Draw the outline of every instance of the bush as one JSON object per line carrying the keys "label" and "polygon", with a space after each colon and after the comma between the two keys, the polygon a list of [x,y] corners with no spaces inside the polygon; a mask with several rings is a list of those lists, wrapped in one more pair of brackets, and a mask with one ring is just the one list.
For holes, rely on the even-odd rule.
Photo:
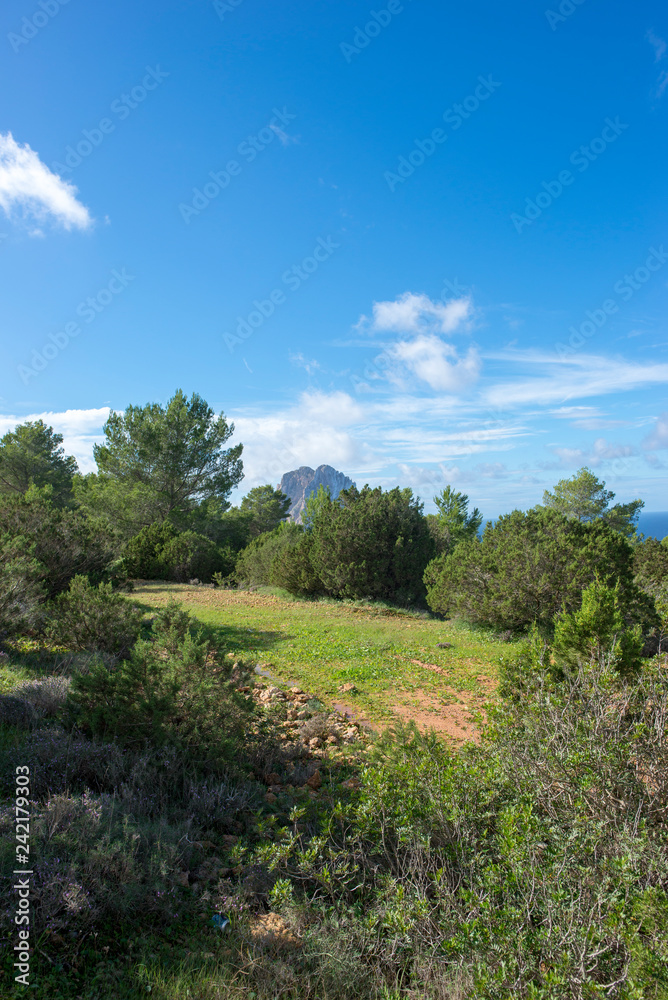
{"label": "bush", "polygon": [[321,497],[307,512],[311,522],[311,543],[309,559],[325,593],[334,597],[397,601],[401,603],[418,602],[424,598],[425,591],[422,579],[425,569],[435,550],[427,523],[422,514],[422,506],[409,489],[402,490],[398,488],[385,492],[381,488],[372,489],[367,486],[361,492],[353,487],[343,491],[335,502],[328,496]]}
{"label": "bush", "polygon": [[23,537],[14,538],[7,535],[0,537],[0,638],[32,631],[40,619],[40,607],[44,597],[44,588],[41,581],[43,574],[42,567],[30,554],[30,550]]}
{"label": "bush", "polygon": [[235,558],[229,549],[220,547],[207,537],[192,531],[178,532],[168,521],[146,527],[127,543],[123,551],[123,565],[128,576],[136,578],[172,580],[176,582],[185,582],[195,578],[208,583],[216,572],[225,576],[233,571]]}
{"label": "bush", "polygon": [[74,651],[96,651],[125,656],[137,640],[141,630],[143,614],[140,608],[113,590],[111,584],[101,584],[97,587],[92,586],[85,577],[79,576],[73,580],[67,593],[59,595],[49,608],[49,622],[46,630],[49,637],[56,643]]}
{"label": "bush", "polygon": [[77,575],[87,575],[95,582],[102,580],[114,554],[115,540],[106,528],[80,511],[57,507],[52,500],[51,487],[38,488],[32,487],[23,495],[0,496],[0,539],[23,540],[25,556],[39,564],[38,576],[43,585],[47,597],[53,597],[67,589],[71,580]]}
{"label": "bush", "polygon": [[129,577],[139,579],[153,580],[165,578],[166,569],[163,557],[163,550],[178,534],[177,530],[168,522],[161,522],[148,525],[126,543],[122,551],[122,556],[124,567]]}
{"label": "bush", "polygon": [[557,619],[552,647],[555,660],[559,667],[566,670],[576,670],[584,666],[606,662],[621,673],[632,674],[640,668],[643,643],[640,627],[628,628],[621,613],[618,584],[613,588],[603,584],[597,579],[583,591],[581,607],[578,611],[563,614]]}
{"label": "bush", "polygon": [[[31,834],[34,852],[31,903],[37,925],[52,932],[62,930],[72,934],[90,930],[94,925],[110,920],[121,920],[140,913],[144,922],[153,917],[168,922],[176,917],[176,902],[181,897],[174,878],[187,863],[194,849],[187,839],[188,825],[179,826],[132,817],[111,795],[84,793],[80,795],[55,795],[43,804],[33,804],[31,811]],[[0,815],[5,841],[9,844],[8,830],[13,821],[8,807]],[[3,860],[8,861],[6,847]]]}
{"label": "bush", "polygon": [[208,538],[191,531],[184,531],[170,541],[161,552],[165,568],[165,578],[178,582],[187,582],[191,579],[197,579],[206,583],[210,583],[214,573],[230,574],[234,567],[234,557],[229,551],[220,548]]}
{"label": "bush", "polygon": [[[286,582],[290,576],[288,556],[296,555],[297,551],[304,552],[303,546],[307,538],[301,525],[286,521],[277,528],[254,539],[238,556],[234,576],[240,584],[250,586],[283,586],[292,592],[297,592]],[[311,568],[310,577],[317,587],[317,579]]]}
{"label": "bush", "polygon": [[425,575],[429,604],[434,611],[459,613],[470,622],[502,629],[523,630],[535,622],[547,632],[551,632],[556,615],[562,611],[571,612],[579,608],[583,590],[598,577],[607,586],[619,585],[618,599],[624,618],[650,626],[655,623],[656,613],[651,598],[641,592],[633,580],[633,550],[626,538],[603,522],[581,523],[549,510],[535,509],[528,512],[515,511],[486,526],[482,539],[462,543],[452,554],[439,557],[428,566]]}
{"label": "bush", "polygon": [[243,733],[243,722],[247,707],[247,701],[235,692],[235,683],[230,680],[231,663],[217,663],[215,654],[208,643],[185,629],[183,619],[178,619],[178,609],[172,605],[162,622],[154,623],[155,638],[137,642],[129,658],[110,670],[104,665],[93,666],[88,674],[74,677],[69,697],[72,721],[87,735],[115,741],[124,748],[142,750],[148,747],[172,747],[186,755],[191,765],[207,771],[215,771],[234,756]]}

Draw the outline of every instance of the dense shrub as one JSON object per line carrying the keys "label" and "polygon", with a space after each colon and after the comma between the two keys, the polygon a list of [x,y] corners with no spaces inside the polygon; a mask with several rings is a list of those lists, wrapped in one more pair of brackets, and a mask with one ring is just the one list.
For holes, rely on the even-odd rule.
{"label": "dense shrub", "polygon": [[122,556],[124,567],[128,575],[133,578],[151,580],[165,578],[166,568],[163,557],[163,551],[166,545],[178,535],[177,530],[168,522],[161,522],[148,525],[126,543],[122,551]]}
{"label": "dense shrub", "polygon": [[423,599],[425,591],[422,580],[425,569],[435,550],[426,521],[422,514],[422,506],[409,489],[402,490],[398,488],[385,492],[381,488],[372,489],[367,486],[361,492],[353,487],[342,492],[335,501],[328,496],[321,498],[312,510],[310,531],[312,538],[309,559],[324,591],[334,597],[392,600],[409,603]]}
{"label": "dense shrub", "polygon": [[633,580],[633,549],[624,536],[601,521],[582,523],[549,510],[535,509],[528,512],[515,511],[486,526],[482,539],[464,542],[450,555],[440,556],[430,564],[425,573],[429,603],[433,610],[441,612],[455,611],[471,622],[506,629],[524,629],[536,621],[543,629],[551,630],[555,616],[563,610],[570,612],[579,607],[583,590],[598,576],[602,583],[613,587],[619,585],[618,599],[623,615],[645,625],[651,625],[657,618],[652,600],[638,589]]}
{"label": "dense shrub", "polygon": [[603,584],[597,579],[583,591],[581,609],[563,614],[557,619],[552,646],[555,661],[561,669],[572,670],[606,661],[621,673],[631,674],[640,668],[643,643],[640,626],[628,627],[621,612],[618,585],[613,588]]}
{"label": "dense shrub", "polygon": [[141,629],[143,614],[139,607],[113,590],[111,584],[91,585],[86,577],[78,576],[71,583],[68,592],[59,595],[48,609],[49,618],[46,631],[53,641],[73,651],[97,651],[120,655],[127,654],[137,639]]}
{"label": "dense shrub", "polygon": [[0,640],[4,637],[31,631],[40,619],[40,606],[44,597],[44,588],[42,584],[43,570],[39,563],[31,556],[29,546],[22,537],[0,536]]}
{"label": "dense shrub", "polygon": [[210,582],[214,573],[219,573],[226,576],[233,571],[235,558],[229,550],[222,549],[208,538],[191,531],[184,531],[170,541],[161,552],[165,570],[165,578],[178,582],[185,582],[194,578],[206,583]]}
{"label": "dense shrub", "polygon": [[76,575],[86,575],[96,582],[102,579],[114,553],[115,540],[108,530],[99,522],[93,520],[80,511],[57,507],[52,500],[51,487],[39,489],[32,487],[24,494],[0,495],[0,538],[23,539],[27,554],[39,564],[39,576],[48,597],[52,597],[65,590]]}
{"label": "dense shrub", "polygon": [[122,747],[139,750],[149,747],[173,747],[186,754],[191,765],[214,771],[233,756],[242,734],[246,700],[236,692],[230,679],[231,664],[217,662],[215,652],[201,637],[183,629],[183,623],[175,620],[171,610],[172,621],[158,627],[153,640],[138,640],[129,658],[111,669],[101,664],[92,667],[89,674],[74,676],[69,697],[72,721],[86,734],[117,742]]}
{"label": "dense shrub", "polygon": [[[84,793],[80,795],[55,795],[31,809],[31,835],[34,853],[31,900],[35,920],[42,933],[64,931],[74,935],[89,930],[96,924],[110,919],[121,920],[141,913],[144,920],[150,917],[168,921],[176,917],[176,903],[180,895],[174,878],[187,863],[194,850],[187,838],[188,824],[174,825],[133,817],[112,795]],[[3,861],[7,862],[12,843],[7,833],[13,821],[9,808],[5,807],[0,814],[5,844]]]}
{"label": "dense shrub", "polygon": [[123,566],[128,575],[135,578],[172,580],[176,582],[185,582],[196,577],[203,582],[210,582],[215,572],[226,576],[233,571],[235,556],[226,548],[222,548],[209,538],[192,531],[179,532],[168,522],[147,526],[126,543],[123,552]]}
{"label": "dense shrub", "polygon": [[[262,535],[252,541],[238,556],[235,569],[235,577],[241,585],[253,586],[270,585],[283,586],[292,591],[292,587],[287,584],[288,574],[284,560],[287,553],[291,553],[302,545],[306,538],[303,527],[292,522],[287,522],[272,531]],[[316,580],[315,575],[311,570],[311,577]]]}

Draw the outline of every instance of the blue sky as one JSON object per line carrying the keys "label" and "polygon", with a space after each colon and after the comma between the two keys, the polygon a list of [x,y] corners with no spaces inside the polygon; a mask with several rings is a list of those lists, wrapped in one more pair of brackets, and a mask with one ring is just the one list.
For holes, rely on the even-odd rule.
{"label": "blue sky", "polygon": [[668,339],[668,207],[665,196],[668,89],[668,17],[664,4],[566,0],[512,5],[312,0],[160,0],[95,7],[78,0],[6,0],[0,18],[2,113],[0,117],[0,432],[29,417],[46,414],[86,471],[108,409],[169,398],[177,387],[198,392],[236,423],[236,439],[245,442],[246,490],[300,465],[332,464],[361,484],[409,485],[427,501],[449,481],[468,493],[487,516],[539,501],[545,488],[587,463],[625,500],[641,495],[648,510],[666,510]]}

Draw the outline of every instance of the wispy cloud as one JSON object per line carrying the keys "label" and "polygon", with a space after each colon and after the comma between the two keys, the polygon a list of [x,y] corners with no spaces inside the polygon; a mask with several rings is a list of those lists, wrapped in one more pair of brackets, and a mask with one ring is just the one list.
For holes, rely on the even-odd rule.
{"label": "wispy cloud", "polygon": [[[665,57],[668,46],[665,40],[657,35],[654,31],[654,29],[650,29],[647,33],[646,38],[654,49],[655,55],[655,63],[661,62]],[[658,99],[662,97],[668,87],[668,72],[664,68],[658,77],[655,94],[654,96]]]}
{"label": "wispy cloud", "polygon": [[592,447],[585,449],[561,447],[555,447],[551,449],[568,468],[577,465],[584,465],[595,467],[607,462],[622,458],[629,458],[638,454],[638,449],[631,445],[616,444],[610,443],[604,438],[600,438],[594,441]]}
{"label": "wispy cloud", "polygon": [[540,375],[519,380],[500,382],[485,390],[484,399],[490,405],[500,409],[523,405],[565,403],[570,399],[592,397],[654,385],[668,383],[668,364],[641,364],[627,361],[623,359],[581,354],[572,355],[565,358],[536,352],[513,352],[486,356],[520,365],[544,369]]}
{"label": "wispy cloud", "polygon": [[[17,216],[23,221],[40,224],[51,220],[69,230],[73,228],[88,229],[93,222],[87,208],[77,199],[77,188],[54,173],[41,161],[37,153],[28,145],[19,145],[11,134],[0,133],[0,206],[10,220],[16,220]],[[32,235],[43,235],[39,227],[32,229]]]}
{"label": "wispy cloud", "polygon": [[668,47],[666,41],[662,38],[656,35],[654,29],[649,29],[647,33],[646,38],[655,50],[655,62],[661,61],[666,53]]}

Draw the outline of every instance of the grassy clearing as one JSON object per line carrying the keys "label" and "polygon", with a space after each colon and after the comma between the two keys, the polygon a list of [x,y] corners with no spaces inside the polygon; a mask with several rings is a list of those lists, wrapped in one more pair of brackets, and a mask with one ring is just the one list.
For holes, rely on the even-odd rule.
{"label": "grassy clearing", "polygon": [[[165,583],[146,583],[136,589],[132,597],[149,609],[176,598],[243,658],[258,661],[262,669],[278,682],[298,684],[330,706],[339,706],[381,727],[399,718],[414,718],[422,727],[431,725],[447,734],[466,739],[496,684],[499,658],[508,652],[508,645],[484,632],[474,631],[460,623],[397,610],[379,605],[326,601],[297,601],[279,592],[227,591]],[[437,643],[450,643],[452,648],[440,649]],[[341,688],[353,684],[355,688],[341,693]]]}

